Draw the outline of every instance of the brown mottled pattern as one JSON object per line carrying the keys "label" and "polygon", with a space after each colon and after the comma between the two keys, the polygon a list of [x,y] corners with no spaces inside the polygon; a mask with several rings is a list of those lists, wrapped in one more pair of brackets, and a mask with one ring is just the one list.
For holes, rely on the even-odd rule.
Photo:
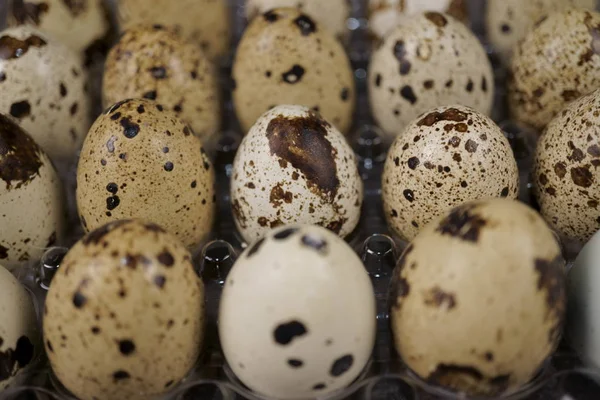
{"label": "brown mottled pattern", "polygon": [[37,176],[39,176],[39,171],[42,165],[41,157],[41,151],[37,144],[16,124],[6,117],[0,114],[0,177],[6,184],[7,189],[11,189],[15,184],[14,188],[17,189],[33,180]]}
{"label": "brown mottled pattern", "polygon": [[22,40],[6,34],[0,37],[0,60],[8,60],[21,57],[28,51],[30,47],[43,47],[48,43],[43,39],[36,35],[32,35],[23,40]]}

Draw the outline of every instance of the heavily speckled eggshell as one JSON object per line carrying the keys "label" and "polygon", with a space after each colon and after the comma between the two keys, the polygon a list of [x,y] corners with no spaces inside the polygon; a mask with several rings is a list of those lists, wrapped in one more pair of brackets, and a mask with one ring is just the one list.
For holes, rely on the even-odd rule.
{"label": "heavily speckled eggshell", "polygon": [[600,228],[600,174],[597,169],[600,165],[600,133],[597,128],[600,124],[600,89],[572,103],[550,122],[538,142],[535,155],[533,176],[534,180],[535,194],[539,204],[541,213],[550,225],[561,234],[569,238],[585,242]]}
{"label": "heavily speckled eggshell", "polygon": [[496,395],[505,390],[513,390],[526,383],[533,377],[545,359],[553,352],[559,341],[566,302],[564,268],[559,246],[552,232],[538,214],[523,203],[506,199],[491,199],[484,201],[469,202],[455,208],[427,226],[405,250],[397,265],[393,285],[391,319],[396,348],[409,367],[426,381],[471,394]]}
{"label": "heavily speckled eggshell", "polygon": [[219,335],[224,354],[231,369],[244,384],[259,393],[279,399],[315,398],[347,386],[360,374],[370,357],[375,339],[375,302],[372,286],[360,259],[342,239],[321,227],[303,225],[279,228],[253,244],[239,258],[228,275],[221,299],[219,314]]}
{"label": "heavily speckled eggshell", "polygon": [[198,44],[207,55],[214,59],[226,55],[229,49],[230,37],[230,20],[228,0],[153,0],[150,6],[146,0],[117,0],[119,21],[122,29],[126,30],[138,24],[161,24],[174,27],[186,40]]}
{"label": "heavily speckled eggshell", "polygon": [[0,113],[13,116],[52,159],[69,159],[74,157],[82,142],[89,127],[90,101],[86,92],[86,74],[82,67],[81,58],[74,51],[59,43],[50,39],[40,32],[29,26],[21,26],[0,31],[0,93]]}
{"label": "heavily speckled eggshell", "polygon": [[12,384],[21,370],[29,365],[36,355],[39,342],[39,333],[35,310],[30,295],[10,272],[0,265],[0,364],[2,368],[0,372],[0,392]]}
{"label": "heavily speckled eggshell", "polygon": [[190,255],[178,240],[156,225],[133,220],[121,220],[104,225],[81,239],[66,255],[50,286],[44,313],[44,343],[53,370],[62,384],[81,400],[145,399],[165,391],[183,378],[196,361],[201,348],[204,319],[203,285],[195,273]]}
{"label": "heavily speckled eggshell", "polygon": [[485,51],[475,36],[462,23],[447,15],[434,12],[427,12],[412,17],[409,23],[396,27],[385,39],[383,43],[373,54],[369,68],[368,86],[372,112],[378,124],[386,133],[386,137],[390,142],[396,136],[414,119],[420,114],[434,107],[450,104],[460,104],[471,107],[485,114],[490,114],[493,99],[494,85],[492,70]]}
{"label": "heavily speckled eggshell", "polygon": [[464,106],[447,106],[434,109],[413,121],[395,141],[389,150],[382,175],[382,193],[385,215],[390,227],[404,239],[411,240],[429,222],[449,209],[467,201],[495,197],[517,198],[519,187],[519,175],[516,162],[508,141],[499,127],[488,117]]}
{"label": "heavily speckled eggshell", "polygon": [[348,0],[329,0],[325,1],[319,0],[246,0],[246,14],[249,20],[250,20],[260,13],[261,14],[274,8],[289,7],[296,7],[309,15],[319,21],[322,26],[329,30],[339,38],[343,38],[347,36],[348,30],[346,26],[346,22],[350,14],[350,4]]}
{"label": "heavily speckled eggshell", "polygon": [[34,260],[40,257],[46,248],[62,241],[64,216],[63,212],[62,187],[58,176],[48,157],[23,129],[7,117],[0,113],[0,262],[8,268],[12,269],[29,260]]}
{"label": "heavily speckled eggshell", "polygon": [[523,41],[516,47],[511,64],[512,78],[509,83],[508,102],[513,118],[520,122],[541,130],[567,103],[600,87],[600,13],[582,10],[570,10],[565,12],[552,14],[527,35]]}
{"label": "heavily speckled eggshell", "polygon": [[105,107],[127,98],[145,98],[154,100],[168,109],[173,110],[180,118],[189,123],[197,136],[205,141],[216,134],[220,120],[219,89],[215,70],[212,64],[197,46],[185,42],[172,32],[162,27],[140,26],[127,31],[122,35],[118,43],[111,49],[106,62],[103,81],[103,102]]}
{"label": "heavily speckled eggshell", "polygon": [[324,226],[344,237],[353,231],[359,221],[363,195],[363,184],[356,165],[354,153],[341,133],[317,114],[304,107],[286,105],[276,107],[261,116],[241,143],[234,160],[231,183],[231,199],[235,224],[247,243],[260,238],[271,228],[297,222]]}
{"label": "heavily speckled eggshell", "polygon": [[189,248],[193,248],[206,238],[210,231],[214,217],[214,175],[212,166],[202,147],[202,143],[176,115],[155,102],[141,99],[134,99],[115,104],[98,117],[85,140],[77,170],[77,205],[84,228],[89,231],[115,219],[140,218],[155,222],[174,234]]}
{"label": "heavily speckled eggshell", "polygon": [[342,46],[328,30],[324,29],[312,18],[296,9],[284,8],[270,11],[254,19],[246,30],[237,49],[233,67],[233,75],[236,85],[233,94],[235,109],[244,133],[248,130],[264,112],[279,104],[300,104],[319,112],[339,129],[343,134],[347,134],[352,122],[355,99],[355,92],[353,75],[349,61]]}

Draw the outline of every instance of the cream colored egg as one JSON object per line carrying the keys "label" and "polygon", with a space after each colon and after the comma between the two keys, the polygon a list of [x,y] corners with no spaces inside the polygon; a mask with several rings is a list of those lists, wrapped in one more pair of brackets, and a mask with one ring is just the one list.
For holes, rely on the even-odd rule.
{"label": "cream colored egg", "polygon": [[266,111],[280,104],[297,104],[305,106],[320,113],[343,133],[347,134],[353,119],[355,92],[353,75],[349,61],[342,46],[330,32],[306,14],[291,8],[282,8],[269,11],[254,19],[246,30],[237,49],[233,67],[233,76],[236,84],[233,94],[234,106],[244,133],[248,131],[260,116]]}
{"label": "cream colored egg", "polygon": [[53,370],[60,382],[78,398],[84,400],[107,400],[146,399],[169,390],[184,377],[198,359],[203,339],[204,309],[204,288],[193,267],[190,255],[178,240],[157,225],[134,220],[121,220],[104,225],[85,236],[67,253],[49,288],[44,315],[44,344]]}
{"label": "cream colored egg", "polygon": [[370,280],[359,258],[343,240],[325,229],[315,226],[300,225],[279,228],[253,244],[237,260],[228,276],[222,295],[219,312],[219,335],[224,354],[231,369],[244,384],[260,394],[279,399],[292,399],[321,397],[349,385],[361,372],[369,360],[375,340],[375,300]]}
{"label": "cream colored egg", "polygon": [[386,134],[386,139],[391,142],[414,119],[420,114],[434,107],[452,104],[460,104],[471,107],[486,115],[491,112],[494,89],[492,70],[485,51],[475,36],[461,23],[448,15],[435,12],[427,12],[412,17],[410,22],[395,28],[385,39],[383,43],[374,53],[370,62],[368,80],[371,108],[376,121]]}
{"label": "cream colored egg", "polygon": [[434,109],[413,121],[393,143],[388,153],[382,176],[382,197],[386,219],[392,230],[406,240],[412,240],[426,224],[449,209],[466,201],[496,197],[517,198],[519,187],[519,174],[514,156],[508,141],[499,127],[488,117],[464,106],[447,106]]}
{"label": "cream colored egg", "polygon": [[359,221],[363,194],[363,184],[357,168],[354,153],[342,134],[328,122],[317,114],[302,106],[285,105],[276,107],[262,115],[239,146],[233,165],[231,184],[231,199],[235,223],[243,238],[250,242],[263,236],[270,228],[293,223],[318,224],[344,237],[353,231]]}
{"label": "cream colored egg", "polygon": [[392,298],[391,320],[396,347],[404,362],[418,375],[429,382],[472,395],[496,396],[503,392],[514,391],[532,379],[546,358],[554,351],[560,338],[566,302],[564,267],[559,245],[550,229],[535,211],[521,202],[505,199],[493,199],[465,203],[448,212],[425,227],[404,252],[396,267]]}
{"label": "cream colored egg", "polygon": [[29,260],[35,260],[41,257],[46,248],[62,241],[64,224],[64,214],[61,182],[49,158],[23,129],[6,116],[0,114],[0,262],[9,269],[17,268]]}
{"label": "cream colored egg", "polygon": [[185,42],[172,32],[161,26],[138,26],[126,31],[109,53],[104,70],[103,85],[103,101],[105,107],[127,98],[145,98],[153,100],[171,110],[190,125],[196,135],[206,141],[217,133],[220,119],[219,90],[215,68],[199,48]]}
{"label": "cream colored egg", "polygon": [[516,48],[511,64],[512,78],[509,83],[509,91],[508,100],[511,113],[516,120],[539,130],[543,129],[558,112],[568,103],[600,87],[600,13],[575,9],[552,14],[527,35]]}
{"label": "cream colored egg", "polygon": [[98,117],[85,140],[77,170],[77,206],[85,231],[90,231],[110,221],[129,218],[140,218],[157,223],[176,236],[190,249],[196,248],[209,234],[214,220],[214,209],[215,201],[213,168],[198,138],[192,134],[192,130],[172,113],[159,104],[149,100],[133,99],[115,104]]}
{"label": "cream colored egg", "polygon": [[21,26],[0,31],[0,90],[3,94],[0,98],[0,113],[13,116],[53,160],[73,159],[80,147],[89,127],[90,100],[86,90],[86,74],[82,67],[81,58],[72,50],[48,37],[30,26]]}

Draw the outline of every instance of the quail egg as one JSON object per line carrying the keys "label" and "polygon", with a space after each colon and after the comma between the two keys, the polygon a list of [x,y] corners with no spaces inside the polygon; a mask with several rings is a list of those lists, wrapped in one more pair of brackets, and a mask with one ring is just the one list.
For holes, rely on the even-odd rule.
{"label": "quail egg", "polygon": [[576,9],[560,13],[552,14],[527,35],[523,41],[516,47],[511,64],[512,78],[509,83],[508,99],[510,110],[515,120],[539,130],[543,129],[558,112],[568,103],[600,87],[600,13]]}
{"label": "quail egg", "polygon": [[6,116],[0,114],[0,179],[4,182],[0,183],[0,262],[9,269],[14,269],[29,260],[38,259],[46,248],[62,241],[64,216],[61,183],[49,158],[22,128]]}
{"label": "quail egg", "polygon": [[120,220],[102,226],[85,236],[67,253],[51,283],[44,312],[44,344],[53,370],[62,384],[81,400],[145,399],[166,391],[182,379],[197,360],[202,345],[204,316],[203,285],[194,270],[190,255],[177,239],[157,225],[136,220]]}
{"label": "quail egg", "polygon": [[220,120],[219,98],[217,76],[212,64],[197,47],[181,40],[177,35],[161,26],[141,26],[126,31],[109,53],[104,71],[103,90],[103,100],[106,107],[124,99],[137,97],[151,99],[174,111],[180,118],[187,122],[201,139],[207,140],[216,134]]}
{"label": "quail egg", "polygon": [[222,295],[219,313],[219,336],[228,365],[243,383],[260,394],[279,399],[313,398],[325,395],[350,384],[361,372],[369,360],[375,341],[375,300],[370,280],[359,258],[343,240],[321,226],[295,225],[276,229],[250,246],[237,260],[227,278]]}
{"label": "quail egg", "polygon": [[403,253],[396,268],[393,286],[391,317],[395,345],[404,362],[418,375],[429,382],[472,395],[495,396],[503,392],[513,391],[529,381],[556,347],[560,337],[566,301],[564,267],[559,245],[553,233],[539,215],[525,204],[510,199],[489,199],[465,203],[451,210],[426,226]]}
{"label": "quail egg", "polygon": [[25,25],[20,27],[10,28],[0,32],[0,90],[3,94],[0,98],[0,112],[14,117],[53,160],[64,160],[73,158],[80,147],[89,126],[90,103],[85,88],[87,79],[79,56],[69,48],[52,40],[33,28]]}
{"label": "quail egg", "polygon": [[370,62],[368,82],[372,112],[379,126],[385,131],[387,140],[391,141],[413,120],[420,114],[434,107],[450,104],[460,104],[474,108],[483,114],[489,114],[492,106],[494,87],[492,70],[485,51],[475,36],[462,23],[447,15],[435,12],[426,12],[412,17],[410,22],[395,28],[385,39],[383,43],[374,53]]}
{"label": "quail egg", "polygon": [[241,143],[233,163],[231,186],[231,200],[235,223],[243,238],[248,242],[260,238],[271,228],[296,222],[321,225],[344,237],[353,231],[359,220],[363,194],[363,184],[357,168],[353,151],[341,133],[322,117],[305,107],[288,105],[282,105],[274,108],[261,116]]}
{"label": "quail egg", "polygon": [[158,103],[142,99],[133,99],[116,103],[99,116],[85,140],[77,169],[77,206],[84,230],[90,231],[112,220],[131,218],[141,218],[157,223],[176,236],[189,248],[193,249],[209,234],[214,218],[214,175],[211,163],[203,149],[202,144],[189,127]]}
{"label": "quail egg", "polygon": [[519,176],[517,165],[508,141],[501,130],[490,118],[467,107],[455,105],[439,107],[421,116],[410,124],[402,134],[396,138],[388,153],[382,176],[382,193],[385,215],[389,226],[404,239],[411,241],[426,224],[449,209],[466,201],[494,197],[518,198]]}
{"label": "quail egg", "polygon": [[348,131],[352,122],[355,99],[355,92],[353,75],[349,61],[342,46],[332,34],[309,16],[291,8],[282,8],[269,11],[254,19],[244,33],[236,53],[233,68],[233,76],[235,83],[233,97],[236,113],[245,134],[264,112],[279,104],[300,104],[320,113],[345,135]]}

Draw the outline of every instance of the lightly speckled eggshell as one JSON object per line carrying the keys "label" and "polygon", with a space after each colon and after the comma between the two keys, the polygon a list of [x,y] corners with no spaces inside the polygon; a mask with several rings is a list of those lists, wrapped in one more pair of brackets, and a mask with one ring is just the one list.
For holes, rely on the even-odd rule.
{"label": "lightly speckled eggshell", "polygon": [[600,124],[600,89],[573,102],[551,121],[538,141],[534,161],[533,182],[541,213],[552,228],[568,238],[586,242],[600,227],[600,174],[597,169],[600,165],[600,134],[597,128]]}
{"label": "lightly speckled eggshell", "polygon": [[436,108],[411,123],[401,135],[396,138],[388,153],[382,176],[382,196],[385,215],[389,226],[404,239],[411,241],[426,224],[449,209],[467,201],[495,197],[517,198],[519,187],[519,175],[517,165],[509,143],[502,131],[490,118],[467,107],[455,105]]}
{"label": "lightly speckled eggshell", "polygon": [[138,99],[132,99],[115,104],[98,117],[85,140],[77,170],[77,204],[82,224],[87,232],[113,220],[132,218],[140,218],[157,223],[176,236],[189,248],[193,249],[208,236],[213,223],[215,201],[213,168],[198,138],[192,134],[192,130],[172,113],[153,101]]}
{"label": "lightly speckled eggshell", "polygon": [[233,75],[236,85],[233,94],[235,110],[245,134],[264,112],[280,104],[299,104],[315,110],[339,129],[343,134],[347,134],[352,122],[355,99],[354,78],[348,58],[342,46],[328,30],[323,28],[309,16],[291,8],[283,8],[269,11],[254,19],[246,30],[237,49],[233,66]]}
{"label": "lightly speckled eggshell", "polygon": [[531,0],[527,1],[519,0],[489,0],[487,4],[486,23],[488,38],[493,47],[499,54],[499,59],[506,64],[510,63],[514,47],[534,28],[535,24],[547,17],[551,13],[563,11],[572,8],[579,7],[594,10],[596,6],[596,0]]}
{"label": "lightly speckled eggshell", "polygon": [[45,248],[61,242],[63,237],[63,212],[62,187],[58,176],[48,157],[23,129],[6,116],[0,114],[0,262],[9,269],[14,269],[29,260],[37,260],[43,253]]}
{"label": "lightly speckled eggshell", "polygon": [[90,102],[85,88],[87,76],[82,67],[81,58],[72,50],[61,44],[54,41],[30,26],[21,26],[0,31],[0,90],[3,94],[0,98],[0,112],[14,117],[53,160],[73,158],[80,147],[89,127]]}
{"label": "lightly speckled eggshell", "polygon": [[193,268],[190,255],[179,241],[157,225],[134,220],[121,220],[104,225],[81,239],[66,255],[50,286],[44,313],[44,343],[53,370],[61,383],[81,400],[114,400],[145,399],[166,391],[183,378],[197,360],[203,339],[204,309],[204,287]]}
{"label": "lightly speckled eggshell", "polygon": [[600,87],[600,13],[582,10],[570,10],[565,12],[552,14],[527,35],[523,41],[515,48],[511,66],[512,78],[509,83],[508,103],[513,118],[540,131],[567,103]]}
{"label": "lightly speckled eggshell", "polygon": [[39,341],[39,335],[37,319],[31,296],[10,272],[0,265],[0,366],[0,392],[12,384],[21,370],[30,364],[36,354]]}
{"label": "lightly speckled eggshell", "polygon": [[150,6],[147,0],[117,0],[119,21],[122,29],[126,30],[138,24],[161,24],[174,27],[183,38],[200,46],[205,53],[212,59],[225,56],[229,50],[230,36],[230,20],[228,0],[153,0]]}
{"label": "lightly speckled eggshell", "polygon": [[375,339],[375,302],[372,285],[359,258],[345,242],[334,234],[318,226],[300,225],[280,228],[271,232],[248,248],[235,263],[225,282],[219,310],[219,335],[224,354],[231,369],[243,383],[258,393],[279,399],[313,398],[325,395],[348,385],[360,374],[370,357]]}
{"label": "lightly speckled eggshell", "polygon": [[320,25],[324,27],[341,39],[346,37],[348,33],[346,22],[350,14],[350,4],[348,0],[329,0],[325,1],[319,0],[246,0],[246,14],[249,20],[274,8],[289,7],[295,7],[319,21]]}
{"label": "lightly speckled eggshell", "polygon": [[385,131],[387,140],[391,141],[413,120],[420,114],[434,107],[450,104],[460,104],[471,107],[488,116],[491,111],[494,89],[492,70],[485,51],[475,36],[461,23],[449,15],[433,12],[427,12],[412,17],[411,21],[394,29],[372,56],[369,68],[368,86],[372,112],[379,126]]}
{"label": "lightly speckled eggshell", "polygon": [[465,203],[455,208],[425,227],[405,250],[396,267],[393,285],[391,319],[396,348],[407,365],[422,378],[429,382],[472,395],[496,395],[505,391],[513,391],[529,381],[558,344],[566,304],[564,266],[558,242],[541,217],[532,209],[520,202],[506,199],[491,199]]}
{"label": "lightly speckled eggshell", "polygon": [[233,163],[231,186],[231,199],[235,224],[247,243],[260,238],[271,228],[296,222],[321,225],[344,237],[353,231],[359,221],[363,195],[363,184],[357,168],[354,153],[342,134],[328,122],[317,114],[302,106],[282,105],[274,108],[262,115],[241,143]]}
{"label": "lightly speckled eggshell", "polygon": [[105,107],[127,98],[144,98],[155,100],[166,108],[174,111],[180,118],[189,123],[197,136],[205,141],[216,134],[220,120],[219,89],[215,70],[212,64],[196,46],[185,42],[174,33],[161,26],[138,26],[126,31],[115,46],[111,49],[106,62],[103,81],[103,102]]}

